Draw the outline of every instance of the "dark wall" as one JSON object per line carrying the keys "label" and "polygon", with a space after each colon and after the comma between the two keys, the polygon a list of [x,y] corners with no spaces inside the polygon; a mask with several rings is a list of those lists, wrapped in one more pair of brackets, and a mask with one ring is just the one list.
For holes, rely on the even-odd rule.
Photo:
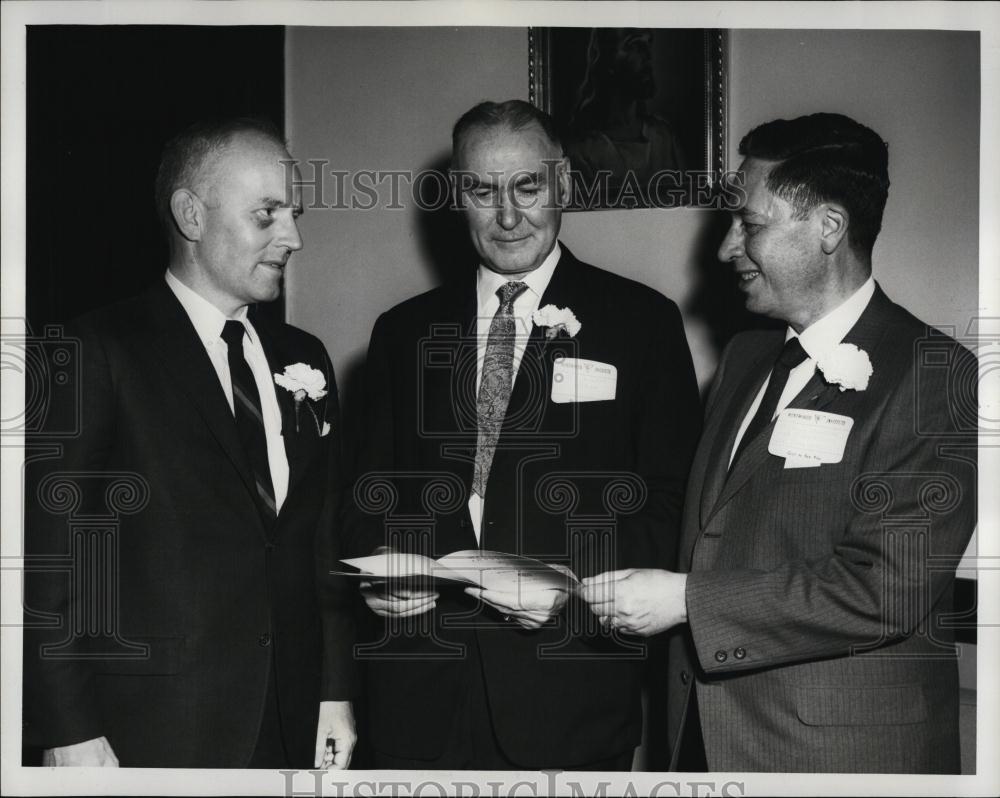
{"label": "dark wall", "polygon": [[161,149],[171,136],[198,118],[223,115],[256,115],[269,117],[283,129],[284,89],[284,29],[280,27],[106,26],[29,26],[27,36],[27,315],[34,330],[139,292],[166,269],[167,249],[156,220],[151,192]]}

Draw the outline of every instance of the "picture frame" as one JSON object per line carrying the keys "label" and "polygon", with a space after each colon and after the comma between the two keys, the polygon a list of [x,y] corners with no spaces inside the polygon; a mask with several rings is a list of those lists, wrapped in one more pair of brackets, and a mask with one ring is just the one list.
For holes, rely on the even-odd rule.
{"label": "picture frame", "polygon": [[529,101],[554,117],[573,172],[573,196],[568,210],[621,209],[688,206],[709,203],[726,169],[728,60],[727,33],[724,29],[636,28],[535,28],[529,28]]}

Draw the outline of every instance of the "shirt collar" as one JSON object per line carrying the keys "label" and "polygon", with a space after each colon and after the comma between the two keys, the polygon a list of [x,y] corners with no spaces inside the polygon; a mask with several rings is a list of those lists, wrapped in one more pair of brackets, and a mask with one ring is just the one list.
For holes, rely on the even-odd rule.
{"label": "shirt collar", "polygon": [[[811,359],[817,360],[840,343],[857,322],[875,293],[875,281],[871,275],[865,283],[850,297],[833,310],[798,334],[802,346]],[[790,326],[786,333],[786,341],[797,335]]]}
{"label": "shirt collar", "polygon": [[[166,281],[189,317],[199,337],[206,346],[215,344],[220,338],[225,323],[230,319],[215,306],[179,279],[168,269],[165,276]],[[247,306],[242,306],[232,318],[242,322],[247,330],[251,343],[255,343],[255,332],[247,317]]]}
{"label": "shirt collar", "polygon": [[[561,255],[561,248],[557,240],[553,249],[543,261],[540,266],[518,279],[526,284],[530,292],[534,294],[535,304],[540,300],[550,281]],[[491,300],[495,298],[496,291],[505,283],[509,281],[507,277],[503,276],[480,264],[477,276],[477,299],[479,308],[486,307]]]}

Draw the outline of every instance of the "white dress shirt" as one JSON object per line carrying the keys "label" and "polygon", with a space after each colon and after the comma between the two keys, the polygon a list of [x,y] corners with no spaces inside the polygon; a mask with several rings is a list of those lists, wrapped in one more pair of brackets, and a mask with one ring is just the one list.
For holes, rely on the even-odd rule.
{"label": "white dress shirt", "polygon": [[[533,323],[531,318],[534,311],[538,309],[541,298],[550,281],[561,255],[561,249],[558,242],[539,267],[515,280],[526,284],[528,288],[515,298],[512,309],[515,322],[515,340],[513,358],[513,378],[516,382],[519,366],[532,330]],[[493,319],[499,307],[499,298],[495,292],[510,280],[480,264],[477,274],[477,367],[476,396],[478,397],[489,332]],[[481,527],[485,503],[483,498],[471,491],[468,505],[477,543],[481,538]]]}
{"label": "white dress shirt", "polygon": [[[233,318],[243,323],[247,331],[243,339],[244,357],[253,374],[260,397],[267,447],[269,465],[276,506],[279,511],[288,493],[289,469],[283,441],[281,415],[271,371],[258,335],[247,317],[247,309],[244,305]],[[167,270],[165,280],[186,312],[204,346],[217,375],[231,410],[235,415],[228,358],[228,347],[221,335],[225,323],[230,319],[211,303],[178,279],[171,271]]]}
{"label": "white dress shirt", "polygon": [[[797,336],[808,358],[790,372],[788,381],[780,397],[772,420],[793,400],[809,381],[813,374],[818,360],[839,344],[856,323],[868,305],[875,291],[875,280],[871,277],[849,298],[836,308],[798,334],[790,327],[786,329],[785,342]],[[741,441],[762,400],[770,379],[770,374],[758,392],[739,428],[729,459],[730,466]]]}

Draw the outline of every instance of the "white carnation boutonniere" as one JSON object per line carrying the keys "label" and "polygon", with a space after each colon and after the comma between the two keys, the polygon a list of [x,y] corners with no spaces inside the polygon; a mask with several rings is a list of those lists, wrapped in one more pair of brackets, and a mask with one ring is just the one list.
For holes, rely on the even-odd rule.
{"label": "white carnation boutonniere", "polygon": [[532,314],[532,321],[536,326],[548,328],[545,333],[547,339],[551,339],[563,332],[571,338],[578,334],[582,326],[572,311],[568,308],[558,308],[552,303],[536,310]]}
{"label": "white carnation boutonniere", "polygon": [[[298,363],[285,366],[283,374],[273,374],[275,383],[293,393],[295,411],[296,431],[299,432],[299,423],[300,409],[307,398],[313,402],[317,401],[327,395],[325,375],[319,370],[315,369],[304,363]],[[324,422],[322,430],[316,412],[311,404],[306,404],[317,428],[317,432],[322,435],[324,430],[328,430],[328,425]]]}
{"label": "white carnation boutonniere", "polygon": [[867,389],[870,377],[873,373],[873,368],[867,352],[852,344],[840,344],[817,360],[817,365],[827,383],[839,385],[840,391],[853,390],[862,391]]}

